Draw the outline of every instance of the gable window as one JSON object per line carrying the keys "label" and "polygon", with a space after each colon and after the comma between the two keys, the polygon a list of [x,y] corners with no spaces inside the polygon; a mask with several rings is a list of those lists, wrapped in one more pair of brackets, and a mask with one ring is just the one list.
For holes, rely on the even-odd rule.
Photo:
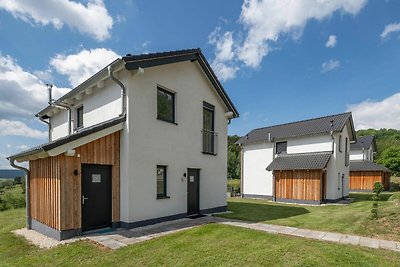
{"label": "gable window", "polygon": [[76,109],[76,129],[82,128],[83,126],[83,106],[81,106]]}
{"label": "gable window", "polygon": [[339,152],[342,152],[342,137],[343,136],[339,135],[339,140],[338,144]]}
{"label": "gable window", "polygon": [[175,94],[162,88],[158,87],[157,88],[157,119],[173,123],[175,123]]}
{"label": "gable window", "polygon": [[287,141],[283,141],[285,142],[277,142],[276,145],[276,154],[287,153]]}
{"label": "gable window", "polygon": [[156,180],[157,188],[157,199],[164,198],[168,198],[166,193],[167,175],[167,166],[165,166],[157,165],[157,176]]}
{"label": "gable window", "polygon": [[215,120],[214,111],[215,110],[214,106],[206,102],[203,102],[203,131],[202,129],[203,135],[203,153],[216,155],[217,139],[217,134],[214,130],[215,123],[214,118]]}

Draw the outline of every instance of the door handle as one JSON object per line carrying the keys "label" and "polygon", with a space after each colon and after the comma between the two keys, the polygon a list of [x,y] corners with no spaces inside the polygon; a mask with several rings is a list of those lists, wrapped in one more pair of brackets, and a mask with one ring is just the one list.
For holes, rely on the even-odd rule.
{"label": "door handle", "polygon": [[86,204],[84,203],[86,202],[84,201],[89,199],[83,196],[85,195],[82,195],[82,205]]}

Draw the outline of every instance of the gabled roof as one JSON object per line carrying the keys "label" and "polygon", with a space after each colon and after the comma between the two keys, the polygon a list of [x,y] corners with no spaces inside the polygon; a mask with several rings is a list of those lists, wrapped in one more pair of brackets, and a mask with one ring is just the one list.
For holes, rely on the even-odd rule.
{"label": "gabled roof", "polygon": [[332,154],[329,152],[321,152],[317,153],[313,153],[291,154],[281,154],[276,157],[270,164],[266,169],[270,171],[277,170],[320,170],[325,169],[330,159]]}
{"label": "gabled roof", "polygon": [[58,139],[51,142],[46,143],[21,152],[17,154],[9,156],[7,159],[18,159],[25,158],[35,154],[38,154],[43,152],[47,152],[63,145],[70,143],[79,139],[101,131],[110,128],[126,121],[126,116],[121,116],[92,126],[84,128],[80,131],[64,137]]}
{"label": "gabled roof", "polygon": [[[121,58],[118,58],[78,86],[57,100],[60,101],[64,101],[82,92],[88,88],[96,84],[98,81],[106,79],[108,76],[108,67],[115,64],[116,65],[127,70],[135,70],[139,68],[145,68],[169,64],[186,61],[197,61],[212,85],[229,111],[233,112],[234,117],[239,117],[239,114],[220,82],[199,48],[195,49],[179,50],[174,51],[155,53],[132,55],[129,54]],[[47,113],[54,107],[48,106],[37,114],[38,117],[47,118]]]}
{"label": "gabled roof", "polygon": [[353,150],[360,150],[363,148],[367,149],[371,147],[371,146],[373,147],[373,151],[377,151],[376,147],[376,143],[375,136],[371,135],[366,135],[368,136],[357,137],[357,141],[354,143],[350,145],[350,149]]}
{"label": "gabled roof", "polygon": [[390,170],[384,166],[377,164],[371,161],[365,160],[366,161],[358,160],[356,161],[350,161],[350,171],[376,171],[391,172],[391,170]]}
{"label": "gabled roof", "polygon": [[[320,134],[334,132],[341,132],[347,123],[351,129],[352,134],[351,141],[355,140],[355,131],[351,112],[345,113],[311,119],[295,122],[271,126],[255,129],[237,141],[238,144],[246,144],[269,141],[269,134],[272,139],[283,139],[285,138]],[[333,127],[331,126],[331,122],[333,122]]]}

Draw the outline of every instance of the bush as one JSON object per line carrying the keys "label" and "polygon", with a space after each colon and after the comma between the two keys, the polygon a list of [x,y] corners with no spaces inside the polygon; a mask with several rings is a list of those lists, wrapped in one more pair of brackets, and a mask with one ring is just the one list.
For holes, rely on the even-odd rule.
{"label": "bush", "polygon": [[374,219],[378,219],[379,216],[378,211],[380,198],[380,194],[382,193],[384,189],[383,185],[379,182],[375,182],[373,190],[374,194],[372,198],[373,202],[371,210],[372,218]]}
{"label": "bush", "polygon": [[25,194],[18,190],[17,189],[16,191],[17,187],[11,187],[6,189],[4,188],[2,189],[4,190],[0,192],[0,211],[4,211],[6,210],[18,208],[25,207],[26,204],[25,199]]}

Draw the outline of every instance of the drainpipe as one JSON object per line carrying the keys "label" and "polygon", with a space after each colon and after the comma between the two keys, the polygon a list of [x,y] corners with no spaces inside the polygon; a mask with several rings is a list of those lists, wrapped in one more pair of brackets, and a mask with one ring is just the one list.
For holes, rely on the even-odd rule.
{"label": "drainpipe", "polygon": [[334,138],[333,134],[334,120],[331,120],[330,123],[331,129],[330,133],[332,140],[332,154],[334,154]]}
{"label": "drainpipe", "polygon": [[[71,135],[72,131],[72,125],[71,127],[72,119],[72,113],[71,106],[63,102],[55,100],[52,97],[52,89],[53,85],[51,84],[46,84],[46,85],[48,89],[48,98],[49,96],[48,104],[51,106],[61,108],[67,110],[68,114],[68,135]],[[49,141],[51,141],[51,136],[50,129],[51,131],[50,119],[49,122],[45,121],[39,116],[39,119],[45,123],[49,125]]]}
{"label": "drainpipe", "polygon": [[121,87],[122,101],[122,111],[120,115],[119,116],[121,117],[126,115],[126,88],[122,82],[115,77],[113,72],[114,70],[112,65],[111,65],[109,66],[108,67],[108,71],[110,79],[114,81],[116,83]]}
{"label": "drainpipe", "polygon": [[37,116],[41,122],[45,123],[46,125],[47,123],[48,129],[48,141],[50,142],[52,137],[51,134],[51,129],[50,118],[49,121],[44,120],[42,117],[37,115]]}
{"label": "drainpipe", "polygon": [[11,158],[8,158],[10,162],[10,165],[14,168],[24,171],[26,175],[24,176],[26,177],[25,182],[25,188],[26,206],[26,225],[28,230],[31,229],[31,225],[30,208],[30,200],[29,187],[30,177],[30,173],[28,169],[21,166],[16,165],[15,163],[15,159]]}

